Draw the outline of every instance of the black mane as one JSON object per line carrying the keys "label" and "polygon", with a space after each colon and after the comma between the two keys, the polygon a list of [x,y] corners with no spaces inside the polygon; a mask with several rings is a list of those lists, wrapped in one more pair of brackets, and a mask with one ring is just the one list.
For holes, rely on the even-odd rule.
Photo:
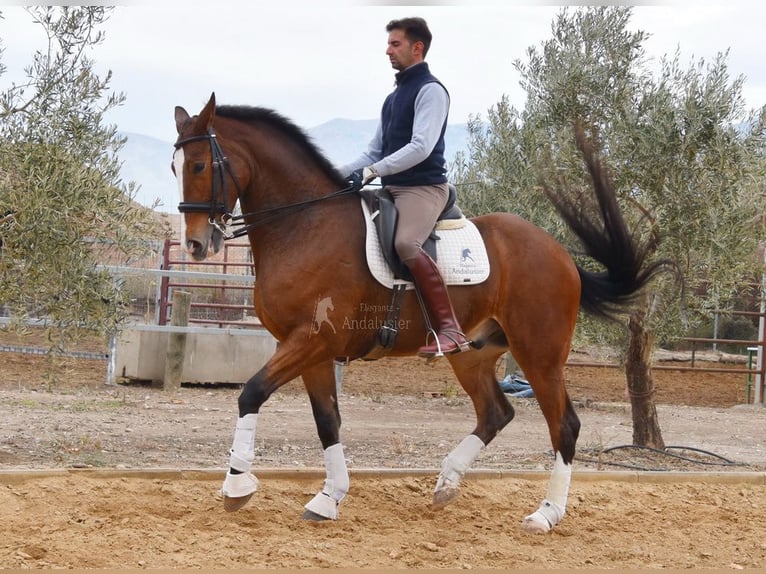
{"label": "black mane", "polygon": [[307,133],[293,122],[272,109],[250,106],[236,105],[221,105],[216,107],[216,114],[223,117],[249,122],[264,123],[283,133],[302,148],[317,164],[330,179],[340,186],[346,185],[343,176],[319,149]]}

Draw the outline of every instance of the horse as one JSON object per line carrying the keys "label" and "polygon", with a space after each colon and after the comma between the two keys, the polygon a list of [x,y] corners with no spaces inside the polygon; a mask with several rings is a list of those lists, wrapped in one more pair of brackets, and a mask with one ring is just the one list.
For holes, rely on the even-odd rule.
{"label": "horse", "polygon": [[[272,109],[249,106],[216,105],[214,92],[198,114],[192,116],[181,106],[175,108],[176,139],[172,165],[182,197],[179,209],[185,219],[185,249],[197,261],[218,250],[233,220],[238,217],[251,246],[255,274],[254,305],[260,321],[279,343],[275,354],[244,385],[238,399],[238,413],[226,475],[221,490],[225,511],[241,509],[258,489],[258,479],[252,471],[258,411],[276,390],[300,376],[308,394],[324,459],[326,475],[322,489],[305,505],[304,519],[335,520],[351,484],[340,438],[341,419],[334,370],[335,359],[362,360],[376,344],[376,331],[363,326],[382,323],[392,291],[374,280],[365,262],[365,229],[359,195],[299,126]],[[652,245],[636,240],[621,214],[608,173],[580,130],[578,140],[600,210],[599,215],[587,214],[578,203],[545,187],[557,210],[585,247],[585,253],[606,267],[603,271],[587,271],[577,264],[568,250],[544,230],[511,213],[489,213],[471,219],[483,238],[491,265],[489,277],[481,283],[448,287],[455,312],[472,344],[470,350],[446,356],[457,379],[474,404],[476,427],[444,457],[430,504],[436,510],[455,501],[464,474],[486,446],[514,417],[514,410],[500,388],[495,374],[497,360],[509,350],[529,381],[547,424],[554,455],[546,495],[539,507],[521,520],[521,529],[544,534],[559,524],[565,514],[580,423],[565,387],[564,373],[579,310],[607,317],[627,308],[660,267],[646,261]],[[426,322],[412,290],[402,295],[400,330],[389,355],[395,357],[414,355],[427,336]],[[241,216],[232,215],[238,200]]]}

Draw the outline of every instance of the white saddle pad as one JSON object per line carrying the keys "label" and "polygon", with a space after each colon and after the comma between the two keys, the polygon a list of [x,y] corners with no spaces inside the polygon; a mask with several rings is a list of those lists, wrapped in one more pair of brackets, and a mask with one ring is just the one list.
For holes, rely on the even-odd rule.
{"label": "white saddle pad", "polygon": [[[447,285],[467,285],[481,283],[489,277],[490,269],[489,261],[483,239],[475,225],[469,219],[449,220],[442,229],[438,224],[435,232],[440,239],[436,241],[437,264]],[[377,212],[371,214],[365,201],[361,200],[366,226],[366,252],[368,267],[377,281],[390,289],[396,284],[407,284],[409,289],[415,286],[410,282],[395,278],[383,255],[374,221]]]}

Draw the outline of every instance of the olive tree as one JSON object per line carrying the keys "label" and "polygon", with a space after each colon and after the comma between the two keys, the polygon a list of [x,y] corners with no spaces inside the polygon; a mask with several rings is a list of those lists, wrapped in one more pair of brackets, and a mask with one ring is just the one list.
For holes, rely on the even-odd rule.
{"label": "olive tree", "polygon": [[[554,181],[572,189],[588,185],[572,137],[572,125],[578,121],[587,128],[611,172],[623,210],[640,239],[660,237],[655,257],[673,259],[685,281],[685,298],[680,298],[677,277],[669,273],[641,295],[619,329],[609,331],[623,342],[626,377],[633,415],[633,443],[664,448],[653,396],[651,357],[657,342],[685,333],[706,310],[725,307],[744,281],[759,272],[754,255],[760,231],[752,224],[755,215],[764,211],[763,181],[764,111],[747,112],[742,96],[743,77],[729,78],[725,51],[709,63],[701,59],[682,66],[678,55],[662,59],[659,73],[650,71],[643,46],[648,33],[629,30],[631,7],[594,7],[576,10],[562,9],[552,25],[552,38],[528,49],[526,62],[515,61],[528,97],[523,111],[516,110],[504,99],[490,110],[488,123],[475,118],[471,125],[469,155],[457,171],[460,181],[478,182],[462,195],[479,208],[503,208],[520,213],[547,229],[576,251],[577,247],[534,182]],[[490,198],[490,204],[483,204],[475,198]]]}
{"label": "olive tree", "polygon": [[[124,94],[110,92],[111,72],[99,77],[90,54],[105,38],[99,27],[110,15],[110,8],[93,6],[73,7],[35,7],[24,8],[42,32],[43,47],[31,54],[31,63],[24,69],[24,79],[0,85],[0,303],[19,326],[30,316],[43,318],[69,339],[87,331],[114,332],[124,317],[121,292],[114,278],[99,264],[129,261],[146,250],[146,238],[158,231],[150,212],[132,201],[136,188],[121,181],[118,153],[124,142],[113,125],[104,124],[104,113],[125,101]],[[0,80],[8,74],[4,66],[0,68]]]}

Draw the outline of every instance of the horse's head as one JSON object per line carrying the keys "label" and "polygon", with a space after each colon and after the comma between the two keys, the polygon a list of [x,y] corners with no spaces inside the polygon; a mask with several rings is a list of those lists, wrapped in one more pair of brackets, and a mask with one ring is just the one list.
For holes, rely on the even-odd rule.
{"label": "horse's head", "polygon": [[215,93],[198,115],[191,117],[183,107],[175,107],[175,120],[178,133],[172,167],[177,180],[181,198],[179,209],[185,220],[185,247],[195,260],[205,260],[210,250],[216,254],[224,244],[223,228],[237,201],[237,183],[213,129],[215,114]]}

